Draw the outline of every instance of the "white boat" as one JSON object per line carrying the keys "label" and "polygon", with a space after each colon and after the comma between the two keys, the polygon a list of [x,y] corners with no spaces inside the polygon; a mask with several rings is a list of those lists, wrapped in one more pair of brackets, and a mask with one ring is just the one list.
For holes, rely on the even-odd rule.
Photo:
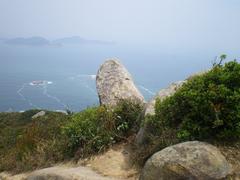
{"label": "white boat", "polygon": [[51,81],[39,80],[35,80],[37,81],[33,81],[29,83],[30,85],[35,86],[40,86],[49,84],[53,84],[52,83]]}

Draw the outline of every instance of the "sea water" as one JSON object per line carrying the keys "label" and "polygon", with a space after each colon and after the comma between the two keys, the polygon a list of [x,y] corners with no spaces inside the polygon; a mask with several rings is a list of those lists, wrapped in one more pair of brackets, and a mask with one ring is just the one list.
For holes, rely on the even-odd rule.
{"label": "sea water", "polygon": [[[133,47],[125,45],[76,45],[64,45],[59,47],[49,46],[40,47],[20,46],[7,45],[0,42],[0,111],[22,111],[36,108],[54,110],[64,110],[69,109],[73,111],[79,111],[87,107],[97,105],[99,102],[96,90],[95,79],[98,68],[107,58],[119,58],[132,75],[137,86],[147,100],[151,99],[161,88],[165,88],[172,82],[184,79],[191,74],[211,67],[211,62],[216,54],[215,52],[204,54],[192,53],[170,52],[162,51],[157,48]],[[45,83],[33,84],[32,81],[39,81]]]}

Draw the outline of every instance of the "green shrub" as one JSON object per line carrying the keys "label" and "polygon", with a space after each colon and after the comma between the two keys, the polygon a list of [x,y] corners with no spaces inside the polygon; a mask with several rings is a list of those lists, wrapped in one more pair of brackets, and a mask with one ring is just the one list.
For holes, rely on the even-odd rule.
{"label": "green shrub", "polygon": [[113,110],[114,120],[115,124],[116,132],[118,135],[119,136],[127,137],[134,133],[137,133],[139,129],[141,121],[140,122],[140,117],[143,110],[143,108],[142,104],[136,103],[130,102],[132,101],[123,100],[118,103],[118,104]]}
{"label": "green shrub", "polygon": [[104,144],[108,144],[110,142],[111,134],[107,131],[107,127],[106,126],[107,122],[102,121],[102,119],[99,115],[99,114],[102,110],[103,107],[96,107],[94,108],[88,108],[85,110],[81,112],[74,115],[73,116],[71,120],[63,129],[63,133],[67,135],[69,139],[69,150],[73,153],[79,149],[82,151],[89,152],[87,153],[92,153],[92,151],[97,151],[101,149]]}
{"label": "green shrub", "polygon": [[[202,74],[191,77],[183,85],[175,94],[167,98],[162,101],[157,99],[155,106],[155,115],[147,115],[143,121],[144,131],[144,144],[136,147],[133,157],[134,161],[141,165],[154,153],[168,146],[181,142],[191,140],[199,140],[208,141],[215,144],[226,143],[234,144],[239,141],[240,137],[240,64],[234,60],[223,65],[220,63],[215,63],[212,69]],[[221,56],[221,63],[225,56]]]}
{"label": "green shrub", "polygon": [[[61,133],[61,129],[64,124],[68,122],[69,116],[65,115],[61,113],[53,112],[47,112],[46,115],[32,120],[31,118],[34,113],[33,111],[27,111],[24,113],[9,113],[5,116],[5,120],[14,121],[6,127],[1,132],[5,139],[2,143],[1,141],[2,149],[0,146],[0,171],[9,170],[19,172],[27,170],[32,170],[41,167],[46,167],[51,165],[68,157],[67,150],[66,151],[67,143],[67,138]],[[23,122],[27,123],[23,127]],[[14,115],[14,119],[11,119],[13,115]],[[18,130],[16,133],[16,128]],[[12,131],[13,133],[9,133]]]}
{"label": "green shrub", "polygon": [[72,119],[63,129],[63,133],[67,135],[69,139],[69,145],[68,143],[69,150],[73,153],[78,157],[84,157],[90,154],[96,153],[101,151],[113,144],[124,139],[129,136],[137,130],[139,126],[138,117],[142,110],[142,106],[125,100],[120,102],[115,108],[108,108],[104,106],[89,108],[77,114],[73,115]]}
{"label": "green shrub", "polygon": [[122,101],[114,109],[101,106],[87,109],[79,113],[67,115],[61,113],[46,111],[45,115],[34,119],[30,118],[40,110],[30,110],[23,113],[0,113],[0,172],[7,170],[18,172],[36,169],[42,167],[47,167],[52,165],[57,162],[74,157],[85,157],[94,153],[100,152],[108,147],[112,144],[120,141],[126,138],[136,131],[139,126],[138,117],[142,110],[142,106],[128,101]]}
{"label": "green shrub", "polygon": [[158,100],[155,108],[156,114],[151,124],[159,131],[163,128],[173,128],[177,130],[177,138],[181,140],[208,140],[212,139],[217,140],[235,140],[240,138],[240,64],[234,60],[223,65],[218,64],[205,74],[196,76],[187,81],[174,95],[161,102]]}
{"label": "green shrub", "polygon": [[16,144],[17,138],[18,136],[22,134],[27,126],[31,123],[32,119],[31,120],[32,115],[37,111],[34,110],[30,110],[23,113],[11,112],[13,113],[0,113],[0,157],[3,156],[4,152],[6,152],[12,147]]}

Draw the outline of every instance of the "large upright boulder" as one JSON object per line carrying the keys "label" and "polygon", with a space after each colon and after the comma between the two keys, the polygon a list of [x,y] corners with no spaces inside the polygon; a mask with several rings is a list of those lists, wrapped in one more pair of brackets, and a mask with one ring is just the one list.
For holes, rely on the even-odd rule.
{"label": "large upright boulder", "polygon": [[117,104],[120,100],[124,100],[127,99],[132,101],[141,103],[144,102],[144,98],[134,84],[133,80],[130,74],[127,70],[118,60],[114,59],[110,59],[105,62],[105,63],[101,65],[100,69],[98,71],[96,78],[96,84],[100,102],[101,105],[106,105],[113,106]]}
{"label": "large upright boulder", "polygon": [[168,147],[154,154],[146,163],[142,171],[141,175],[140,180],[177,180],[181,179],[202,180],[207,180],[222,179],[231,174],[231,167],[225,158],[217,148],[212,145],[203,142],[195,141],[187,142]]}

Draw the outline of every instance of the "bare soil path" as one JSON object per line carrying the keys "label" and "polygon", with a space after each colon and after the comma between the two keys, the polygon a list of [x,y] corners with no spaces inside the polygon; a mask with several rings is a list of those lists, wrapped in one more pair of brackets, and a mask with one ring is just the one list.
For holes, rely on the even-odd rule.
{"label": "bare soil path", "polygon": [[130,153],[128,150],[128,146],[124,144],[120,144],[122,145],[117,145],[110,149],[106,152],[100,155],[95,156],[90,159],[83,161],[79,161],[78,165],[72,163],[68,163],[57,165],[53,167],[37,170],[32,172],[14,175],[7,173],[0,173],[0,180],[60,180],[124,180],[136,180],[138,175],[137,170],[133,167],[129,161],[129,157]]}

